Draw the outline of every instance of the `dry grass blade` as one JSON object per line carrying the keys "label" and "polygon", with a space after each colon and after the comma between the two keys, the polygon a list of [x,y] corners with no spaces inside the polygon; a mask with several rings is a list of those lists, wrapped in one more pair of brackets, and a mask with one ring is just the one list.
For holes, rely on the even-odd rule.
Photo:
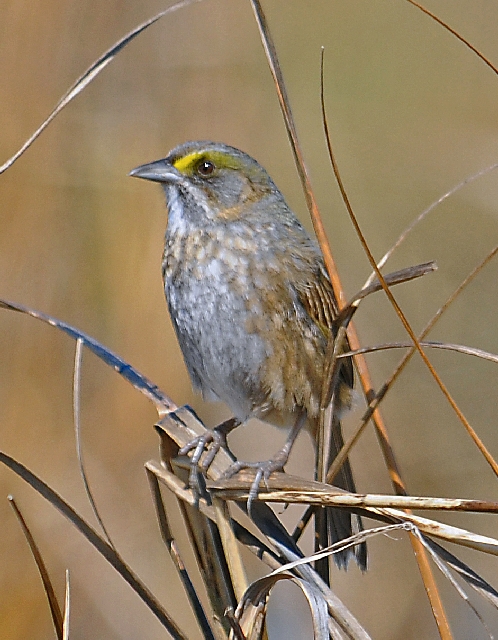
{"label": "dry grass blade", "polygon": [[[230,629],[224,614],[227,609],[235,609],[237,601],[230,573],[229,564],[224,552],[222,540],[216,520],[216,511],[211,505],[211,499],[202,485],[202,477],[199,487],[201,492],[200,496],[191,491],[194,502],[185,502],[175,493],[182,516],[201,576],[205,585],[213,613],[212,620],[221,624],[217,637],[227,637]],[[174,459],[170,467],[175,475],[184,486],[188,486],[190,474],[190,465],[183,459]],[[213,518],[207,517],[197,505],[201,498],[209,505]]]}
{"label": "dry grass blade", "polygon": [[[447,617],[442,602],[425,550],[416,537],[410,535],[410,540],[440,635],[443,640],[451,640],[452,635]],[[361,243],[370,261],[379,281],[386,292],[390,301],[395,301],[374,261],[365,239],[361,233],[341,178],[332,148],[325,105],[324,80],[324,51],[322,47],[320,76],[322,120],[329,156],[334,174],[344,202]],[[388,434],[386,427],[376,406],[369,414],[368,418],[360,427],[354,437],[349,439],[349,445],[353,446],[367,422],[372,419],[394,489],[397,493],[406,494],[406,487],[402,478]],[[374,392],[366,361],[360,354],[354,360],[367,402],[371,402]],[[328,472],[326,480],[330,482],[338,472],[347,457],[344,446],[343,451],[339,453]],[[348,331],[349,343],[354,350],[360,347],[359,340],[353,325],[350,325]],[[406,326],[411,330],[400,309],[394,306]]]}
{"label": "dry grass blade", "polygon": [[464,44],[486,64],[494,73],[498,75],[498,69],[493,65],[489,59],[484,56],[481,52],[459,33],[445,22],[433,13],[414,0],[406,0],[411,4],[416,7],[435,21]]}
{"label": "dry grass blade", "polygon": [[494,589],[491,585],[475,572],[470,567],[448,551],[429,538],[423,538],[423,541],[426,546],[452,569],[473,588],[482,596],[486,598],[494,607],[498,609],[498,591]]}
{"label": "dry grass blade", "polygon": [[[495,163],[464,179],[433,202],[423,211],[405,228],[396,241],[377,264],[378,268],[382,269],[392,255],[406,239],[416,226],[424,220],[428,214],[450,197],[456,193],[465,186],[473,182],[498,168],[498,163]],[[366,282],[365,287],[375,279],[375,272],[372,272]]]}
{"label": "dry grass blade", "polygon": [[248,582],[244,567],[237,543],[230,516],[227,503],[213,497],[213,505],[216,515],[216,520],[225,557],[226,557],[234,592],[238,602],[248,587]]}
{"label": "dry grass blade", "polygon": [[92,493],[84,465],[81,436],[80,417],[80,404],[81,370],[83,347],[83,340],[77,339],[76,343],[74,373],[73,378],[73,417],[76,447],[76,451],[81,475],[85,490],[87,496],[94,514],[109,544],[115,549],[115,547],[112,541],[101,517]]}
{"label": "dry grass blade", "polygon": [[[498,555],[498,540],[413,514],[400,509],[418,508],[438,510],[488,512],[497,514],[498,504],[480,501],[457,499],[429,498],[405,496],[383,496],[355,494],[346,493],[335,487],[282,474],[273,474],[268,483],[269,489],[260,491],[255,506],[265,502],[278,502],[304,504],[342,506],[361,515],[387,522],[402,522],[411,523],[426,534],[494,555]],[[218,481],[209,485],[211,491],[224,500],[242,500],[247,499],[253,477],[248,473],[231,479]],[[399,505],[399,509],[381,505]],[[309,492],[308,487],[318,488]]]}
{"label": "dry grass blade", "polygon": [[0,300],[0,308],[26,314],[62,331],[75,340],[80,340],[87,348],[124,378],[154,403],[159,414],[159,416],[176,409],[176,404],[151,381],[117,355],[90,336],[66,323],[48,315],[12,302]]}
{"label": "dry grass blade", "polygon": [[[448,498],[417,496],[407,496],[376,494],[352,494],[331,485],[301,478],[284,473],[273,473],[268,482],[268,486],[261,489],[258,499],[266,502],[270,502],[356,508],[389,508],[427,510],[457,511],[483,513],[498,513],[498,502],[458,498]],[[215,495],[224,500],[246,500],[253,476],[252,471],[247,471],[232,478],[208,482],[208,489]]]}
{"label": "dry grass blade", "polygon": [[427,535],[432,536],[463,546],[492,555],[498,556],[498,540],[485,536],[460,528],[444,524],[430,519],[393,509],[388,509],[381,508],[372,510],[379,514],[403,522],[409,522],[416,526],[420,531]]}
{"label": "dry grass blade", "polygon": [[[385,381],[381,388],[377,393],[370,401],[367,409],[363,416],[359,425],[346,443],[334,462],[329,471],[327,482],[331,483],[341,465],[351,449],[362,433],[368,422],[377,409],[380,404],[415,352],[415,347],[410,343],[410,350],[403,357],[392,373],[389,379]],[[498,245],[493,248],[473,270],[468,275],[448,298],[428,323],[419,336],[419,340],[422,344],[423,340],[437,323],[442,316],[462,292],[492,260],[498,253]]]}
{"label": "dry grass blade", "polygon": [[[319,440],[319,444],[317,456],[319,460],[317,478],[319,482],[323,480],[330,467],[329,456],[325,453],[331,451],[331,444],[329,440],[332,434],[325,427],[330,421],[330,414],[333,415],[333,406],[329,406],[332,402],[334,390],[338,388],[338,380],[340,373],[339,363],[341,358],[345,357],[343,350],[347,343],[346,334],[347,328],[364,297],[383,289],[379,281],[375,281],[364,287],[341,311],[335,321],[337,328],[337,332],[334,338],[329,340],[325,359],[326,363],[321,392],[321,408],[324,410],[328,409],[328,414],[323,413],[321,422],[322,436]],[[434,262],[430,262],[401,270],[384,277],[388,286],[404,283],[435,271],[437,267]],[[348,356],[362,354],[366,351],[361,349],[347,352]]]}
{"label": "dry grass blade", "polygon": [[[424,341],[420,341],[421,346],[431,348],[453,351],[466,355],[470,355],[476,357],[493,362],[498,363],[498,355],[476,348],[450,343],[444,343],[437,341]],[[396,343],[388,343],[380,345],[368,346],[357,350],[344,353],[337,356],[339,358],[352,356],[360,353],[362,354],[391,349],[408,348],[414,347],[411,342],[398,342]]]}
{"label": "dry grass blade", "polygon": [[467,595],[451,574],[446,564],[452,568],[471,586],[482,596],[492,603],[495,608],[498,608],[498,592],[490,585],[464,563],[441,547],[426,537],[419,535],[421,541],[431,554],[433,561],[460,596],[473,612],[486,631],[490,640],[494,638],[485,622],[477,609],[472,603]]}
{"label": "dry grass blade", "polygon": [[268,599],[272,588],[281,580],[290,580],[301,589],[309,604],[313,625],[313,637],[318,640],[328,640],[329,636],[328,623],[328,611],[320,592],[315,586],[289,573],[280,573],[267,576],[253,582],[246,591],[240,601],[235,614],[245,638],[249,640],[260,640],[264,637],[265,627],[265,619]]}
{"label": "dry grass blade", "polygon": [[161,535],[176,569],[181,580],[193,611],[203,635],[206,640],[215,640],[214,635],[196,591],[184,564],[175,540],[172,534],[166,512],[161,495],[157,476],[146,466],[146,471],[155,507]]}
{"label": "dry grass blade", "polygon": [[[392,286],[410,281],[434,272],[437,270],[437,264],[433,261],[402,269],[384,276],[384,280],[388,286]],[[342,318],[347,315],[351,315],[351,311],[347,312],[350,307],[357,306],[361,300],[370,295],[381,290],[382,286],[378,280],[374,280],[365,285],[348,303],[341,311],[337,320],[338,324],[343,324],[346,322]]]}
{"label": "dry grass blade", "polygon": [[405,523],[388,525],[361,531],[326,548],[307,557],[287,564],[274,571],[271,575],[277,575],[284,572],[287,572],[297,567],[305,564],[309,564],[329,555],[331,555],[344,549],[358,544],[372,537],[380,534],[384,535],[396,531],[403,530],[405,531],[413,529],[412,525]]}
{"label": "dry grass blade", "polygon": [[9,495],[8,500],[20,524],[29,546],[42,580],[45,593],[48,601],[52,619],[58,640],[63,640],[64,636],[64,621],[60,607],[56,597],[54,589],[49,575],[41,554],[28,526],[13,497]]}
{"label": "dry grass blade", "polygon": [[341,177],[335,155],[333,151],[329,132],[327,127],[327,135],[329,154],[333,169],[343,200],[363,249],[388,299],[413,343],[414,347],[421,357],[439,387],[457,416],[469,433],[496,475],[498,475],[498,465],[477,435],[451,395],[448,389],[424,352],[415,333],[381,273],[371,252],[350,202]]}
{"label": "dry grass blade", "polygon": [[[447,310],[462,292],[495,257],[498,253],[498,245],[495,245],[483,259],[468,275],[460,284],[433,316],[419,336],[421,342],[428,334]],[[413,345],[410,354],[407,354],[396,368],[392,380],[396,377],[406,365],[409,359],[414,352]]]}
{"label": "dry grass blade", "polygon": [[[236,537],[240,542],[264,563],[273,570],[282,564],[274,553],[250,532],[236,519],[232,519],[232,523]],[[184,483],[179,480],[177,476],[154,461],[148,461],[145,466],[148,472],[153,475],[181,500],[192,506],[197,502],[192,491],[185,489]],[[202,497],[197,501],[198,508],[202,514],[216,522],[216,515],[213,507],[206,502]]]}
{"label": "dry grass blade", "polygon": [[69,640],[70,616],[70,577],[69,570],[66,570],[65,595],[64,613],[63,628],[63,640]]}
{"label": "dry grass blade", "polygon": [[[331,444],[329,440],[332,435],[325,427],[330,421],[330,415],[333,415],[333,406],[328,407],[332,402],[334,390],[338,388],[338,380],[340,373],[339,360],[344,357],[343,345],[347,344],[346,333],[349,324],[360,303],[365,297],[382,289],[381,282],[374,281],[359,292],[341,311],[335,321],[337,332],[334,338],[329,340],[325,359],[326,363],[321,392],[321,408],[324,410],[328,408],[329,414],[323,413],[321,422],[322,436],[319,440],[318,455],[318,468],[317,479],[322,482],[330,466],[329,456],[325,453],[331,451]],[[385,281],[389,287],[406,282],[435,271],[438,267],[433,261],[400,270],[385,277]],[[361,349],[347,352],[348,356],[362,354],[366,351]]]}
{"label": "dry grass blade", "polygon": [[0,174],[7,170],[31,145],[55,118],[77,95],[83,91],[94,78],[113,60],[115,56],[137,36],[164,16],[201,0],[183,0],[162,11],[155,16],[146,21],[131,31],[122,38],[109,49],[95,62],[88,69],[73,85],[68,91],[59,101],[54,109],[51,113],[34,133],[26,141],[19,150],[0,167]]}
{"label": "dry grass blade", "polygon": [[259,0],[251,0],[252,6],[269,66],[274,82],[285,125],[293,153],[296,166],[300,178],[313,226],[325,263],[328,273],[331,279],[336,296],[340,307],[344,303],[345,299],[328,241],[311,185],[304,159],[298,139],[296,127],[276,50],[263,9]]}
{"label": "dry grass blade", "polygon": [[[235,532],[239,540],[258,556],[263,548],[262,559],[273,569],[285,562],[293,561],[304,556],[269,506],[258,501],[251,506],[251,516],[262,535],[264,535],[275,552],[270,551],[243,528],[240,523],[236,523]],[[315,571],[309,567],[302,567],[300,577],[318,586],[327,604],[330,615],[349,638],[368,638],[368,635],[356,619],[340,600],[319,578]],[[163,417],[157,428],[162,430],[180,446],[186,441],[202,433],[205,428],[189,409],[184,407]],[[191,490],[185,489],[186,483],[162,466],[149,461],[146,466],[183,501],[190,505],[196,504],[196,499]],[[219,478],[231,463],[231,458],[222,450],[218,454],[208,471],[209,476]],[[198,502],[198,509],[212,520],[217,519],[213,509],[201,498]],[[246,500],[236,503],[247,514]]]}
{"label": "dry grass blade", "polygon": [[[406,493],[406,491],[389,438],[386,427],[377,408],[369,413],[368,421],[363,422],[354,440],[350,438],[348,451],[353,446],[367,422],[372,418],[379,441],[394,488],[399,493]],[[320,92],[322,120],[326,141],[333,168],[336,163],[332,152],[325,103],[324,62],[324,49],[322,47],[320,71]],[[366,361],[361,355],[354,359],[365,397],[370,401],[374,392]],[[327,475],[327,481],[331,482],[341,467],[348,454],[344,455],[346,450],[345,446],[336,458]],[[356,349],[360,347],[358,336],[352,323],[348,327],[348,337],[351,348]],[[425,553],[421,547],[422,556]]]}
{"label": "dry grass blade", "polygon": [[4,453],[0,451],[0,462],[9,468],[33,488],[75,526],[90,543],[116,570],[137,594],[172,636],[178,640],[186,640],[186,636],[179,628],[167,612],[150,591],[132,571],[129,567],[109,544],[59,495],[44,482],[23,465]]}

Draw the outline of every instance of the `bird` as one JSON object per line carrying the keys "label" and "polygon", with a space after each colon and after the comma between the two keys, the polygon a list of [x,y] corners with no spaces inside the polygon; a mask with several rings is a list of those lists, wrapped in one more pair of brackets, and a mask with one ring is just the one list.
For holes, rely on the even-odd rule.
{"label": "bird", "polygon": [[[327,347],[336,335],[337,302],[319,247],[300,222],[265,169],[250,155],[227,144],[208,141],[190,141],[177,146],[165,158],[136,167],[128,175],[160,183],[164,191],[168,216],[162,260],[162,271],[165,294],[172,323],[194,388],[201,391],[205,399],[223,401],[235,416],[219,429],[211,430],[207,439],[191,443],[184,451],[193,450],[196,464],[209,439],[214,445],[208,456],[211,461],[219,447],[226,445],[226,435],[234,428],[254,418],[290,429],[285,445],[270,460],[259,462],[234,462],[230,474],[245,468],[257,468],[250,498],[257,495],[260,480],[267,480],[272,472],[283,470],[295,440],[304,425],[314,438],[318,437],[324,374],[327,364]],[[351,359],[343,358],[336,381],[329,460],[333,460],[343,445],[340,416],[351,404],[354,377]],[[327,508],[320,544],[337,542],[363,530],[361,517],[341,509]],[[368,566],[365,542],[333,554],[337,566],[346,569],[350,558],[354,558],[363,571]],[[347,458],[333,482],[345,491],[356,492],[350,464]]]}

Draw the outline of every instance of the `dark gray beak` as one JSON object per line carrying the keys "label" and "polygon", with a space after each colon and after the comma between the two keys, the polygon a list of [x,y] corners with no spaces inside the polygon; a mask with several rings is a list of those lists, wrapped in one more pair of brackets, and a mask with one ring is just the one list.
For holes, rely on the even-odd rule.
{"label": "dark gray beak", "polygon": [[182,178],[180,173],[165,159],[162,159],[157,161],[139,166],[133,169],[129,174],[129,176],[136,177],[148,180],[164,183],[176,183],[180,182]]}

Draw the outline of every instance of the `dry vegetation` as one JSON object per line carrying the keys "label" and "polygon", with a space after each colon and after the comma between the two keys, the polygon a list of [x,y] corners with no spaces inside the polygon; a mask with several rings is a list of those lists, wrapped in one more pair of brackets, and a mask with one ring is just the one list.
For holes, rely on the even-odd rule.
{"label": "dry vegetation", "polygon": [[[180,637],[238,637],[238,617],[245,632],[262,618],[256,603],[272,589],[268,616],[269,638],[312,637],[312,621],[317,637],[386,638],[485,638],[498,635],[496,510],[496,397],[498,338],[496,327],[497,276],[494,256],[498,227],[496,181],[496,71],[488,61],[498,60],[497,9],[488,3],[431,3],[430,9],[457,32],[458,37],[407,2],[264,2],[314,189],[305,198],[296,173],[282,116],[249,1],[204,1],[167,15],[101,64],[112,63],[61,113],[18,161],[2,174],[1,298],[17,301],[2,310],[0,487],[16,499],[0,507],[2,522],[0,638],[54,638],[50,609],[59,639],[64,635],[64,581],[69,568],[70,638],[151,638]],[[381,416],[360,430],[367,403],[361,401],[347,420],[347,438],[359,434],[350,453],[361,496],[340,495],[310,480],[314,454],[303,436],[285,474],[276,476],[263,499],[290,505],[255,503],[251,523],[243,510],[250,480],[218,481],[229,459],[218,456],[197,509],[186,483],[187,462],[173,458],[178,448],[204,427],[189,410],[175,405],[189,403],[209,426],[228,416],[193,397],[164,305],[159,268],[164,216],[159,194],[125,177],[133,166],[161,155],[184,139],[219,139],[248,151],[266,166],[295,210],[316,216],[314,194],[348,298],[361,289],[372,270],[367,251],[379,260],[410,222],[437,202],[396,251],[382,273],[435,259],[439,271],[393,288],[394,301],[381,291],[363,299],[353,319],[362,345],[391,345],[364,355],[377,393],[429,322],[472,273],[472,277],[436,322],[382,401]],[[13,155],[87,66],[135,25],[164,6],[69,1],[35,7],[6,2],[0,9],[2,161]],[[364,576],[355,568],[333,574],[330,592],[305,563],[273,576],[267,573],[298,556],[280,522],[292,531],[306,504],[333,503],[361,510],[371,528],[391,527],[369,538],[370,569]],[[282,434],[262,425],[251,425],[230,436],[234,451],[255,459],[278,447]],[[346,191],[341,199],[329,158],[320,104],[320,46],[325,46],[324,97],[332,148]],[[44,578],[45,593],[23,532],[24,528]],[[70,324],[38,314],[16,314],[22,304]],[[304,553],[312,553],[310,530],[301,541]],[[97,516],[84,490],[90,484]]]}

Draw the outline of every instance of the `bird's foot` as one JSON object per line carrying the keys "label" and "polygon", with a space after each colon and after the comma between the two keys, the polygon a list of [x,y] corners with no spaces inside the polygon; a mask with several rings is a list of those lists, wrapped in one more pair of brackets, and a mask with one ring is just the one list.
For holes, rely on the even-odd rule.
{"label": "bird's foot", "polygon": [[244,469],[256,469],[256,474],[250,489],[247,504],[247,509],[250,516],[251,514],[251,506],[253,502],[258,496],[261,481],[263,480],[268,490],[268,482],[271,475],[274,471],[283,471],[284,467],[288,460],[293,445],[298,435],[306,420],[306,412],[302,411],[297,414],[295,422],[291,430],[283,447],[270,459],[265,461],[253,462],[236,461],[225,473],[223,477],[229,478]]}
{"label": "bird's foot", "polygon": [[276,471],[282,471],[288,459],[288,451],[282,450],[270,459],[265,461],[248,462],[244,461],[237,461],[229,467],[229,469],[223,474],[223,478],[231,478],[240,471],[246,469],[255,469],[256,473],[250,489],[247,504],[247,508],[250,515],[251,506],[254,500],[258,497],[261,481],[263,481],[267,489],[269,488],[268,483],[271,474]]}
{"label": "bird's foot", "polygon": [[[220,449],[225,449],[232,458],[235,459],[228,446],[227,439],[227,435],[241,423],[237,420],[233,418],[224,422],[213,429],[209,429],[203,434],[195,438],[179,450],[179,455],[186,455],[193,451],[190,463],[191,471],[190,469],[189,485],[198,497],[200,490],[198,474],[199,470],[206,473]],[[202,457],[205,451],[207,453],[202,460]]]}

